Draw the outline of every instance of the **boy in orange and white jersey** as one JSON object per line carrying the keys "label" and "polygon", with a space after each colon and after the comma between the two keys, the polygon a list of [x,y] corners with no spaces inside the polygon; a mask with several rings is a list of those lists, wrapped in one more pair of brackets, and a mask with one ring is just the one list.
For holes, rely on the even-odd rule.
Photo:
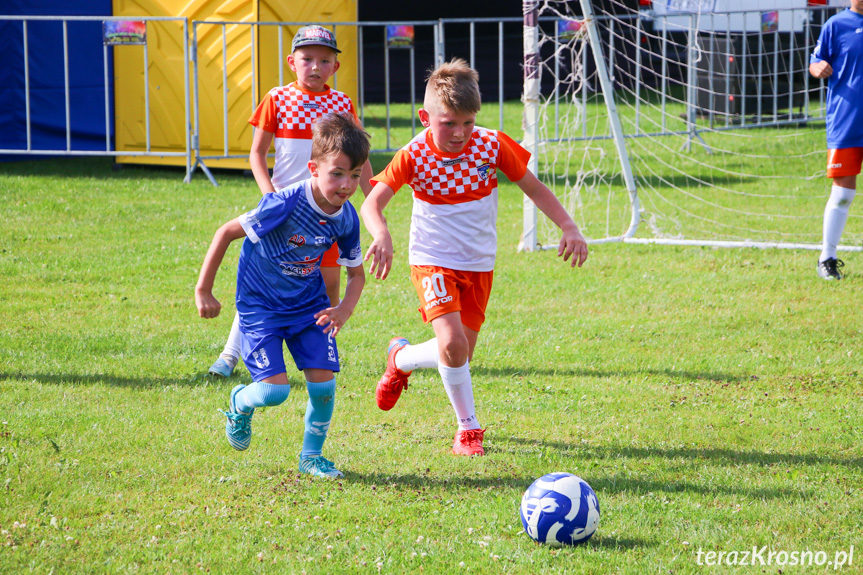
{"label": "boy in orange and white jersey", "polygon": [[[254,176],[262,194],[272,193],[309,177],[308,163],[311,157],[313,124],[328,113],[348,114],[359,123],[354,106],[349,96],[331,88],[326,83],[339,67],[337,42],[331,30],[315,25],[300,27],[292,41],[292,52],[286,58],[290,67],[297,75],[297,81],[285,86],[275,87],[267,93],[248,121],[255,127],[249,161]],[[231,331],[222,353],[208,371],[212,375],[226,377],[231,375],[241,354],[241,337],[238,314],[236,313]],[[331,305],[335,307],[339,302],[341,265],[337,262],[338,252],[335,246],[323,255],[320,269]],[[364,164],[360,186],[365,195],[369,194],[372,169],[367,159]],[[270,147],[275,142],[275,158],[272,179],[269,174],[267,159]]]}
{"label": "boy in orange and white jersey", "polygon": [[405,183],[414,190],[409,249],[410,275],[418,294],[423,321],[432,324],[436,338],[414,346],[403,338],[392,338],[388,350],[387,368],[376,389],[378,407],[387,411],[395,405],[414,368],[437,368],[459,423],[452,452],[461,455],[484,455],[482,430],[475,412],[469,365],[483,321],[492,285],[496,249],[497,171],[505,173],[563,232],[557,254],[580,268],[589,253],[584,237],[553,193],[526,168],[530,153],[504,133],[475,126],[475,117],[481,106],[477,72],[459,58],[438,67],[429,75],[420,119],[425,129],[397,153],[387,168],[372,179],[374,187],[361,208],[361,216],[373,239],[364,259],[371,259],[370,274],[384,280],[392,267],[393,245],[382,210]]}

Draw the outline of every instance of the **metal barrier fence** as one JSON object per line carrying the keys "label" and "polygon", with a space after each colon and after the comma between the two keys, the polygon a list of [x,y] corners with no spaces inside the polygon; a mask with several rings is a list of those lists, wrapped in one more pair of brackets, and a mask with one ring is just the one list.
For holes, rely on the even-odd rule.
{"label": "metal barrier fence", "polygon": [[[140,146],[118,150],[111,140],[109,47],[104,45],[103,79],[105,107],[105,147],[98,150],[77,150],[72,143],[74,112],[70,103],[68,26],[81,21],[131,20],[124,17],[0,16],[0,21],[20,21],[24,47],[25,118],[21,129],[27,133],[27,147],[0,150],[0,154],[33,155],[107,155],[117,157],[175,157],[185,159],[187,183],[198,166],[215,186],[216,182],[206,163],[247,158],[251,139],[239,134],[264,92],[274,86],[260,86],[259,70],[269,70],[274,82],[284,85],[291,36],[284,31],[309,22],[259,22],[191,21],[185,18],[149,17],[134,18],[145,22],[174,22],[182,31],[183,71],[184,145],[172,150],[152,144],[153,95],[158,92],[149,73],[153,61],[145,43],[141,63],[142,91],[141,122],[144,136]],[[686,80],[691,89],[685,95],[691,109],[707,118],[712,129],[740,129],[824,118],[824,82],[811,80],[805,69],[821,24],[834,8],[813,7],[791,10],[791,19],[801,21],[802,29],[794,32],[747,30],[746,17],[741,32],[706,32],[691,22],[687,29],[667,16],[642,11],[635,26],[624,26],[613,17],[597,17],[604,39],[610,73],[617,89],[634,95],[637,128],[631,136],[637,136],[642,84],[653,83],[663,95]],[[321,24],[335,31],[349,29],[356,35],[358,112],[363,123],[371,122],[385,130],[384,144],[373,151],[393,151],[406,142],[393,140],[397,122],[405,140],[409,123],[411,138],[417,133],[417,91],[423,92],[425,70],[457,55],[482,71],[480,81],[485,103],[497,101],[499,108],[498,129],[504,126],[504,102],[518,97],[522,80],[522,18],[489,18],[399,22],[338,22]],[[64,149],[35,149],[31,144],[32,117],[30,103],[28,21],[55,21],[62,26],[66,80],[64,85],[66,145]],[[405,47],[388,45],[387,28],[411,25],[416,41]],[[740,68],[713,69],[737,38],[742,38]],[[265,61],[256,50],[256,39],[266,29],[276,34],[276,49]],[[542,92],[554,96],[558,88],[551,76],[560,76],[560,59],[554,58],[553,71],[543,79]],[[753,79],[770,79],[768,87],[787,86],[787,91],[765,100],[764,82],[755,82],[755,92],[747,93]],[[678,48],[696,44],[696,34],[706,57],[703,68],[693,62],[692,51]],[[249,58],[247,74],[235,80],[229,76],[237,58]],[[206,149],[202,147],[202,133],[215,133],[220,145]],[[393,103],[409,104],[409,117],[393,115]],[[379,87],[382,83],[383,119],[369,115],[381,98]],[[200,102],[202,97],[219,99],[215,114]],[[221,70],[217,75],[203,73],[205,59]],[[587,99],[596,89],[587,81],[578,96]],[[731,14],[710,14],[712,30],[718,18],[732,18]],[[555,19],[540,19],[552,36]],[[229,53],[229,45],[237,44],[249,54]],[[801,113],[781,115],[779,111],[799,107]],[[592,59],[584,50],[584,69],[588,71]],[[339,90],[339,74],[334,75],[332,86]],[[726,105],[736,99],[739,107],[732,111]],[[231,94],[239,88],[242,98]],[[728,87],[736,82],[737,93]],[[666,106],[664,95],[658,106]],[[813,96],[819,105],[810,106]],[[204,48],[203,35],[209,36]],[[763,55],[770,49],[770,60]]]}
{"label": "metal barrier fence", "polygon": [[[142,100],[142,117],[136,119],[143,123],[143,140],[140,146],[118,149],[112,141],[114,117],[110,76],[115,73],[110,64],[112,58],[108,51],[114,48],[102,42],[102,34],[89,34],[89,41],[102,43],[102,60],[101,97],[104,102],[104,148],[88,149],[72,144],[75,137],[73,125],[82,121],[76,109],[70,76],[70,28],[116,21],[130,21],[128,17],[88,16],[0,16],[0,23],[21,22],[20,30],[23,52],[23,62],[5,62],[10,69],[14,66],[21,76],[10,80],[14,84],[20,82],[23,88],[24,111],[23,122],[11,128],[26,133],[26,146],[19,148],[0,147],[0,154],[21,156],[34,155],[67,156],[175,157],[184,159],[188,176],[191,172],[193,153],[190,136],[190,94],[188,62],[188,19],[172,17],[141,17],[134,20],[150,23],[174,23],[178,25],[179,37],[174,39],[182,48],[182,61],[184,65],[182,75],[186,80],[183,89],[185,145],[180,149],[155,149],[150,119],[155,106],[151,98],[153,92],[149,72],[152,61],[147,42],[141,46],[142,54],[139,71],[142,81],[140,92]],[[34,129],[33,94],[35,89],[31,84],[30,61],[33,56],[44,58],[61,58],[63,62],[63,83],[62,104],[65,114],[62,129],[65,133],[65,148],[41,148],[33,144]],[[58,24],[62,41],[59,54],[33,53],[39,50],[47,50],[45,46],[31,46],[29,30],[38,23]],[[39,106],[57,105],[49,97],[40,95]],[[124,66],[136,58],[124,58]],[[121,50],[132,50],[132,46],[120,46]],[[36,122],[39,130],[45,127]]]}

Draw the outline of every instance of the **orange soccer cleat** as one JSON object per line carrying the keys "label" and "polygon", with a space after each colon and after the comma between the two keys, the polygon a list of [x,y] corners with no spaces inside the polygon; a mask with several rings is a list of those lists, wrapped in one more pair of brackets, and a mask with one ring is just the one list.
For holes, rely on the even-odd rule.
{"label": "orange soccer cleat", "polygon": [[395,362],[395,354],[410,342],[405,338],[395,337],[389,343],[388,347],[387,366],[385,371],[376,388],[376,400],[379,408],[387,411],[393,408],[397,402],[401,394],[402,390],[408,388],[408,378],[412,372],[403,372],[396,367]]}
{"label": "orange soccer cleat", "polygon": [[471,430],[460,430],[456,433],[452,452],[457,455],[462,455],[471,456],[476,455],[481,456],[485,455],[482,443],[485,429],[475,429]]}

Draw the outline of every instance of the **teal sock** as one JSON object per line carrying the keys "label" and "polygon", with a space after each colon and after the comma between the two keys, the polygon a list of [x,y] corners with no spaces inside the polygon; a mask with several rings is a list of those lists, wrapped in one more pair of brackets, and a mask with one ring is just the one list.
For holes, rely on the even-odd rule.
{"label": "teal sock", "polygon": [[329,381],[318,383],[307,382],[307,388],[309,395],[305,418],[305,430],[302,449],[300,457],[304,458],[321,455],[323,447],[333,414],[336,385],[335,377]]}
{"label": "teal sock", "polygon": [[236,409],[241,412],[248,413],[252,411],[257,407],[272,406],[276,406],[282,403],[288,398],[290,390],[290,384],[274,384],[255,381],[237,393],[234,399]]}

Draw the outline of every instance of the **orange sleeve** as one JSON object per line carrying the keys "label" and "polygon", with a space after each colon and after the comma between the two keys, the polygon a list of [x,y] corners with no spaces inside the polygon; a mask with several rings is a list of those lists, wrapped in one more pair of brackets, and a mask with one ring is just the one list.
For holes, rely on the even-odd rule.
{"label": "orange sleeve", "polygon": [[531,153],[507,135],[502,132],[498,131],[497,134],[500,146],[498,162],[498,166],[511,182],[517,182],[523,178],[527,170],[527,166]]}
{"label": "orange sleeve", "polygon": [[409,153],[401,148],[395,155],[389,165],[380,173],[370,180],[373,187],[378,182],[386,184],[392,189],[395,194],[402,186],[410,182],[413,172],[413,167],[411,157]]}
{"label": "orange sleeve", "polygon": [[264,130],[268,132],[275,133],[277,128],[278,122],[277,113],[271,93],[267,93],[264,98],[252,114],[248,121],[251,125]]}

